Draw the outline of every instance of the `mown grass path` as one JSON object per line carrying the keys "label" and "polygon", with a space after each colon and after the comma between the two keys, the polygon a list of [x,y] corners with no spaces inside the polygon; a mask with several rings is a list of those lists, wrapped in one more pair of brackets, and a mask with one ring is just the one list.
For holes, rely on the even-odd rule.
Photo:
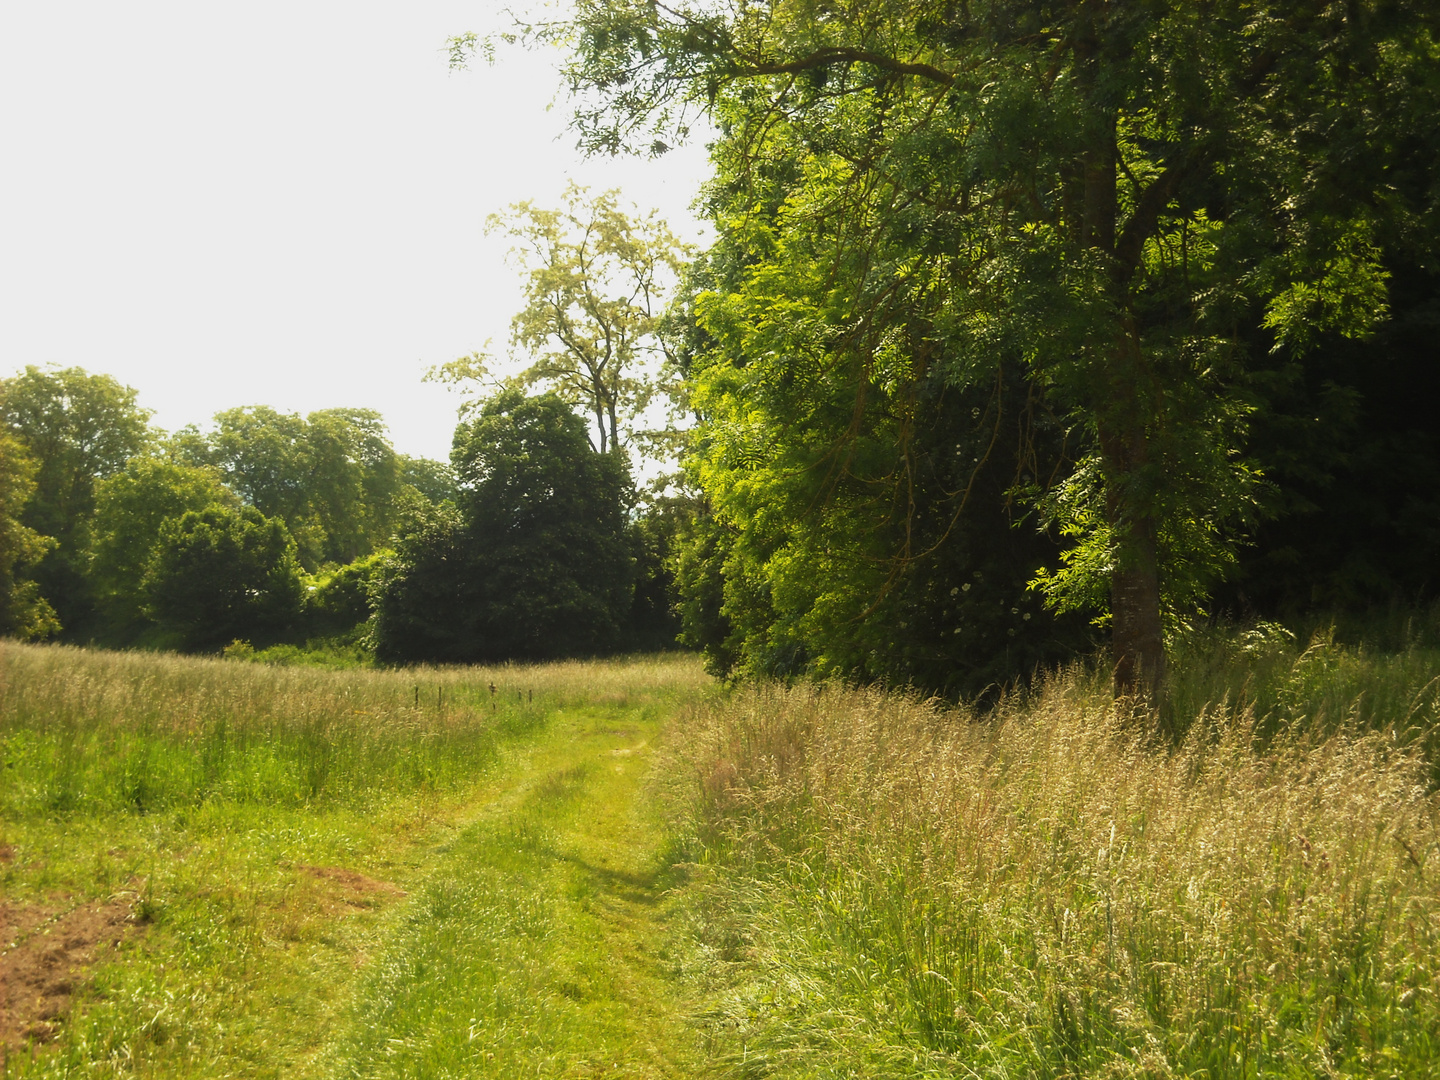
{"label": "mown grass path", "polygon": [[664,831],[642,797],[652,749],[663,719],[645,710],[586,708],[559,713],[538,740],[510,744],[489,799],[440,851],[432,869],[396,912],[387,940],[355,984],[349,1014],[317,1061],[321,1075],[349,1078],[414,1077],[685,1077],[702,1071],[701,1036],[686,1022],[687,1002],[670,972],[663,915],[668,878]]}

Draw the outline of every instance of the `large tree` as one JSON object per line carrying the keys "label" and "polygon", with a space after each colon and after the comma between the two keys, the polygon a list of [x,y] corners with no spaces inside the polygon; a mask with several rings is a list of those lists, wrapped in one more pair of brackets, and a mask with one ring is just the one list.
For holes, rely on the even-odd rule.
{"label": "large tree", "polygon": [[[531,363],[511,382],[521,387],[551,391],[591,416],[591,446],[602,454],[640,440],[642,452],[655,449],[657,432],[636,430],[636,421],[664,391],[669,374],[661,326],[665,302],[686,256],[686,248],[653,211],[645,216],[623,210],[615,190],[595,195],[573,183],[566,187],[562,209],[545,209],[527,200],[489,218],[489,227],[515,241],[510,255],[521,275],[525,306],[512,318],[512,343]],[[437,368],[432,377],[449,382],[484,381],[489,374],[486,358],[472,355]]]}
{"label": "large tree", "polygon": [[157,552],[165,525],[189,511],[201,511],[212,505],[239,509],[240,499],[223,484],[216,468],[192,466],[157,456],[139,455],[128,461],[122,471],[97,483],[95,511],[89,533],[89,577],[102,620],[98,628],[100,639],[115,643],[128,643],[147,625],[144,577]]}
{"label": "large tree", "polygon": [[55,541],[54,547],[31,571],[45,599],[53,606],[66,633],[82,637],[90,632],[94,609],[86,576],[88,550],[87,531],[94,508],[96,483],[118,472],[129,458],[140,451],[149,438],[148,411],[137,406],[136,391],[107,375],[93,374],[77,367],[63,369],[31,367],[0,384],[0,416],[34,462],[34,492],[21,514],[21,524]]}
{"label": "large tree", "polygon": [[166,520],[160,527],[158,542],[143,579],[150,617],[186,649],[215,649],[237,638],[267,644],[280,639],[297,625],[303,609],[304,591],[294,542],[279,518],[267,518],[252,506],[234,507],[216,504]]}
{"label": "large tree", "polygon": [[21,520],[24,509],[35,490],[35,466],[18,440],[7,432],[0,431],[0,634],[26,639],[46,637],[60,629],[53,610],[40,594],[38,584],[23,577],[24,571],[45,555],[54,542],[24,525]]}
{"label": "large tree", "polygon": [[516,388],[499,394],[456,431],[452,459],[459,486],[458,506],[420,507],[398,540],[396,560],[377,600],[376,652],[385,660],[483,661],[549,658],[610,652],[622,646],[633,593],[633,553],[627,532],[628,470],[618,450],[600,454],[591,449],[583,421],[554,393],[527,397]]}
{"label": "large tree", "polygon": [[229,409],[216,415],[214,430],[207,434],[192,431],[181,434],[181,446],[194,462],[218,467],[227,483],[263,515],[280,518],[296,541],[301,560],[311,570],[327,562],[346,563],[388,542],[394,519],[394,500],[400,489],[400,461],[390,444],[381,415],[366,409],[333,409],[314,412],[305,417],[262,406]]}
{"label": "large tree", "polygon": [[310,500],[325,533],[324,561],[350,563],[388,541],[394,524],[395,501],[401,487],[401,461],[388,440],[388,432],[379,413],[368,409],[338,408],[309,413],[307,420],[307,440],[311,459]]}
{"label": "large tree", "polygon": [[[818,5],[802,0],[671,6],[646,0],[579,0],[571,23],[540,30],[571,41],[580,133],[591,148],[662,147],[700,110],[718,125],[719,226],[748,236],[739,281],[702,316],[734,344],[737,385],[755,357],[854,357],[856,400],[887,379],[895,389],[933,381],[962,391],[992,382],[1002,365],[1015,364],[1080,445],[1076,467],[1037,501],[1075,546],[1040,582],[1053,604],[1108,607],[1118,690],[1128,693],[1163,677],[1166,610],[1183,615],[1231,560],[1231,529],[1253,497],[1255,477],[1240,456],[1250,403],[1242,390],[1247,357],[1269,348],[1303,351],[1321,330],[1362,336],[1385,314],[1384,246],[1424,248],[1436,224],[1432,191],[1388,170],[1395,146],[1427,127],[1436,107],[1435,7],[1415,0],[1359,0],[1345,5],[1294,0],[1116,3],[1099,0],[857,0]],[[845,468],[854,431],[840,427],[817,458]]]}

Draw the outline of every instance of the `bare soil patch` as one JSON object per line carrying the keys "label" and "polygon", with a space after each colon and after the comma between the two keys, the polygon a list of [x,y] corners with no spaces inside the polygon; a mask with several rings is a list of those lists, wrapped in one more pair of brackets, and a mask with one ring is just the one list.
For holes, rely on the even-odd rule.
{"label": "bare soil patch", "polygon": [[46,1042],[55,1036],[60,1021],[69,1011],[76,991],[86,980],[92,967],[129,932],[134,922],[129,898],[117,897],[110,900],[67,907],[63,902],[49,906],[0,904],[0,1047],[15,1049],[29,1042]]}
{"label": "bare soil patch", "polygon": [[301,873],[333,883],[340,888],[339,900],[352,906],[367,907],[382,897],[402,897],[406,895],[405,891],[392,883],[374,879],[349,868],[330,866],[302,866],[295,867]]}

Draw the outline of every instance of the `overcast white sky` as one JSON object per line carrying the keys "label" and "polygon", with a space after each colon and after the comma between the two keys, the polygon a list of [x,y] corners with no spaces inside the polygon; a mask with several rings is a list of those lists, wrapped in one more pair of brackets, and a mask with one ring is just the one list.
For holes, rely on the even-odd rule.
{"label": "overcast white sky", "polygon": [[657,161],[584,161],[575,150],[563,99],[547,110],[559,87],[552,56],[517,53],[458,74],[448,71],[444,45],[450,35],[499,27],[499,5],[479,0],[407,0],[403,3],[256,0],[240,5],[167,0],[8,0],[0,5],[0,376],[32,364],[78,365],[133,385],[159,425],[172,429],[236,405],[267,404],[289,412],[350,405],[381,410],[400,451],[445,459],[454,423],[455,396],[420,379],[425,369],[493,342],[503,348],[518,295],[503,240],[482,235],[486,215],[524,198],[554,204],[569,177],[597,188],[615,187],[643,209],[658,208],[682,235],[701,236],[688,207],[705,173],[704,147],[686,147]]}

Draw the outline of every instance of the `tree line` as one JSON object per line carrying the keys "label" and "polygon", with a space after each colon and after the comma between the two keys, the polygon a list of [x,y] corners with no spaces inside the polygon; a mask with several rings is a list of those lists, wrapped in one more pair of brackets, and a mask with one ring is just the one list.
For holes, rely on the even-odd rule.
{"label": "tree line", "polygon": [[396,454],[378,413],[356,409],[321,410],[303,417],[260,406],[219,412],[208,430],[156,431],[131,390],[105,374],[32,367],[0,383],[0,544],[0,614],[5,632],[18,637],[212,652],[241,641],[247,649],[322,639],[360,645],[387,661],[537,658],[673,645],[675,628],[650,578],[664,572],[645,518],[632,514],[635,493],[622,457],[591,450],[583,422],[555,393],[499,395],[457,429],[453,465]]}

